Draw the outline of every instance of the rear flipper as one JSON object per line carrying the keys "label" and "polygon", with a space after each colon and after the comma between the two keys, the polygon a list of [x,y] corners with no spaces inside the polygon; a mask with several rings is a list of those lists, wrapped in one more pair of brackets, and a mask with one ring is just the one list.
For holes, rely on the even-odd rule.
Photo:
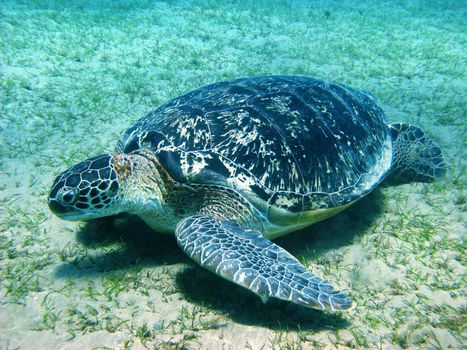
{"label": "rear flipper", "polygon": [[414,181],[421,182],[428,182],[440,177],[446,173],[446,165],[443,159],[440,149],[436,143],[430,138],[418,127],[405,123],[392,123],[387,125],[391,132],[394,147],[393,164],[391,172],[389,176],[390,181],[406,183]]}
{"label": "rear flipper", "polygon": [[349,309],[354,305],[343,293],[337,291],[325,281],[308,270],[294,257],[286,251],[261,235],[259,232],[245,229],[230,221],[220,220],[210,216],[196,215],[183,220],[177,225],[176,232],[177,241],[182,250],[200,265],[224,278],[250,290],[260,296],[264,303],[271,297],[293,302],[307,307],[332,310]]}

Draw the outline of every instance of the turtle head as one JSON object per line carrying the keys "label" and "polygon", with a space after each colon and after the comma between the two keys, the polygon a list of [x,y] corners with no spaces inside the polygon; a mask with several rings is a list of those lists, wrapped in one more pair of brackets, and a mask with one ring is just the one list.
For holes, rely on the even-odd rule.
{"label": "turtle head", "polygon": [[94,157],[77,164],[65,171],[54,180],[48,199],[48,203],[52,212],[63,219],[72,220],[84,220],[117,214],[122,210],[117,210],[119,198],[119,179],[115,165],[114,155],[106,154]]}
{"label": "turtle head", "polygon": [[154,155],[150,152],[142,152],[127,154],[105,154],[94,157],[77,164],[65,171],[56,178],[52,186],[48,199],[48,203],[52,212],[63,219],[72,220],[86,220],[119,214],[123,212],[127,212],[143,216],[148,213],[155,217],[159,211],[163,211],[163,198],[167,194],[166,183],[160,173],[161,166]]}

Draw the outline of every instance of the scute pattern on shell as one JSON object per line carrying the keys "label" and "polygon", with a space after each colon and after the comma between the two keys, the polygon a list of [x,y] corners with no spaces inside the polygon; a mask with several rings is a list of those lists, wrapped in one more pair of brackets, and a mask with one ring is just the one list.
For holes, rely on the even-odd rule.
{"label": "scute pattern on shell", "polygon": [[384,113],[370,94],[344,85],[306,77],[273,76],[241,79],[209,85],[169,101],[140,120],[124,134],[117,148],[121,152],[129,153],[141,147],[152,149],[176,180],[181,181],[229,186],[247,195],[255,195],[269,204],[295,212],[319,208],[331,208],[346,204],[371,191],[382,179],[390,168],[391,141]]}

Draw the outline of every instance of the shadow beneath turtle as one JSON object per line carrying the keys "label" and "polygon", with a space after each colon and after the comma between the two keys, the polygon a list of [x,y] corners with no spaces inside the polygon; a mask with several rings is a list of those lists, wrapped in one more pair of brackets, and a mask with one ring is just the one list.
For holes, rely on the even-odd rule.
{"label": "shadow beneath turtle", "polygon": [[266,304],[262,303],[260,298],[251,292],[243,288],[225,280],[195,265],[185,269],[176,275],[176,282],[182,293],[188,301],[208,308],[226,315],[234,321],[241,324],[259,326],[277,330],[310,330],[317,331],[325,329],[340,329],[349,327],[351,323],[338,314],[306,308],[298,305],[276,299],[270,299]]}
{"label": "shadow beneath turtle", "polygon": [[[309,329],[313,330],[346,328],[350,323],[338,314],[305,308],[288,302],[272,299],[264,305],[256,295],[207,271],[196,265],[179,249],[173,235],[156,234],[139,218],[127,214],[115,217],[94,220],[85,224],[77,234],[77,240],[84,249],[78,267],[72,261],[61,264],[55,271],[56,277],[87,276],[101,276],[109,271],[122,270],[134,267],[154,267],[184,263],[190,266],[176,274],[176,284],[183,296],[194,303],[201,304],[225,314],[238,323],[261,326],[276,329],[290,330]],[[331,218],[305,229],[278,239],[274,241],[294,255],[311,258],[333,249],[351,244],[355,238],[365,233],[382,211],[384,204],[383,193],[376,190],[345,211]]]}
{"label": "shadow beneath turtle", "polygon": [[356,237],[364,235],[383,211],[385,204],[384,194],[381,190],[377,189],[353,205],[337,215],[315,224],[304,229],[276,239],[275,243],[281,246],[295,256],[300,255],[306,257],[309,255],[319,255],[333,249],[352,244]]}
{"label": "shadow beneath turtle", "polygon": [[65,262],[58,266],[55,270],[56,277],[68,277],[76,275],[99,276],[106,272],[127,269],[135,266],[144,267],[153,267],[182,263],[187,257],[178,247],[174,237],[170,235],[156,233],[137,217],[129,215],[116,216],[93,220],[86,222],[76,234],[77,245],[83,249],[75,249],[74,256],[67,257]]}
{"label": "shadow beneath turtle", "polygon": [[[189,301],[200,304],[227,314],[230,318],[239,323],[251,325],[257,325],[273,329],[292,330],[306,330],[339,329],[348,327],[351,323],[337,313],[331,313],[307,308],[287,302],[271,298],[265,306],[257,296],[243,288],[226,281],[196,265],[193,265],[177,274],[176,281],[181,291]],[[336,248],[352,244],[356,237],[363,235],[382,212],[384,207],[384,196],[381,191],[376,190],[340,214],[302,230],[275,240],[275,242],[294,255],[308,256],[311,251],[313,255],[319,255]]]}

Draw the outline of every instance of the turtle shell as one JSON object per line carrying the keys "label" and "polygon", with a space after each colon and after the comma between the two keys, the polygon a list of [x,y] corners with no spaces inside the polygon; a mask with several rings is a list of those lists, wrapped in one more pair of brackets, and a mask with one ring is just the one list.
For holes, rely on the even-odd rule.
{"label": "turtle shell", "polygon": [[233,188],[252,201],[266,203],[268,208],[273,207],[296,213],[318,209],[329,209],[343,206],[361,197],[373,189],[383,179],[390,169],[392,157],[392,144],[384,113],[370,94],[344,85],[307,77],[287,76],[270,76],[240,79],[208,85],[171,100],[141,119],[124,133],[117,148],[119,152],[130,153],[142,148],[149,148],[175,180],[186,183],[211,184]]}

